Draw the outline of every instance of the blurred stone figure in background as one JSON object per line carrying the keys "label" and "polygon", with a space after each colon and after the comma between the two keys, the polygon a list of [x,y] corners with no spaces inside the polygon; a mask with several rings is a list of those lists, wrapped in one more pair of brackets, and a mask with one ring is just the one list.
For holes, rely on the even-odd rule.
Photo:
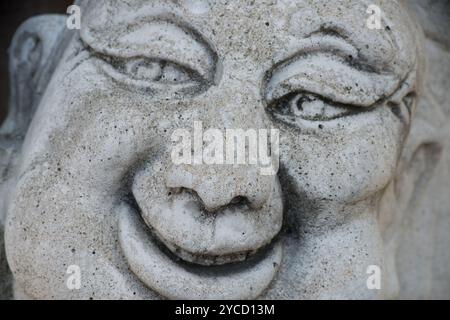
{"label": "blurred stone figure in background", "polygon": [[[12,279],[15,299],[32,299],[311,299],[448,298],[450,293],[450,245],[449,148],[450,84],[450,41],[442,26],[449,22],[450,7],[443,2],[327,0],[241,1],[166,1],[81,1],[81,30],[67,30],[64,16],[44,16],[27,21],[18,31],[11,46],[12,110],[1,131],[1,213],[8,270],[2,257],[4,286]],[[172,133],[179,128],[192,128],[196,120],[206,129],[278,129],[280,133],[279,170],[275,175],[258,175],[258,165],[175,164],[171,161]],[[382,29],[367,27],[369,5],[379,6]],[[380,287],[375,289],[367,284],[374,266],[380,269]],[[79,287],[68,284],[68,270],[80,270]]]}

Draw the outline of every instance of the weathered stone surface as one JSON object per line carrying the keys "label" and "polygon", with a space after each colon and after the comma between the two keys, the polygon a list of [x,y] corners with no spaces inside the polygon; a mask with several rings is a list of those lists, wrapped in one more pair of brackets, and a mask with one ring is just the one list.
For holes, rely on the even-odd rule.
{"label": "weathered stone surface", "polygon": [[[14,278],[15,297],[41,299],[158,299],[162,298],[213,299],[313,299],[448,298],[450,293],[449,177],[450,56],[448,37],[437,24],[448,17],[448,4],[417,1],[298,0],[294,1],[166,1],[112,0],[82,2],[82,30],[66,31],[63,17],[42,17],[23,26],[13,42],[12,67],[13,88],[12,115],[2,130],[2,215],[6,214],[5,241],[7,259]],[[171,157],[175,129],[192,127],[199,120],[205,129],[280,130],[279,167],[275,175],[260,175],[258,165],[176,164]],[[378,5],[382,11],[382,30],[371,30],[366,26],[368,4]],[[368,266],[381,267],[381,290],[367,289]],[[67,288],[68,268],[75,265],[81,269],[81,287],[75,291]],[[21,40],[31,27],[33,43]]]}

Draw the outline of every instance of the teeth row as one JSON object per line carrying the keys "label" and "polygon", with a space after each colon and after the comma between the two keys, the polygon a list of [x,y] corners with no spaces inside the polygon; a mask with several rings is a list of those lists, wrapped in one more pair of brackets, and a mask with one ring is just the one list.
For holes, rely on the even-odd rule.
{"label": "teeth row", "polygon": [[220,265],[236,262],[242,262],[246,260],[250,256],[257,252],[257,250],[243,252],[239,253],[224,255],[208,255],[194,254],[182,249],[175,245],[167,242],[161,236],[157,235],[158,240],[162,242],[173,254],[182,260],[192,263],[205,266]]}

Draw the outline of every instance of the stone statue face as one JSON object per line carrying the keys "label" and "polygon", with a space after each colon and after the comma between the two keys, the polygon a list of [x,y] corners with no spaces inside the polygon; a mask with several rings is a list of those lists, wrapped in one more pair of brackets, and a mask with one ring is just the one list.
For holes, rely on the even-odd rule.
{"label": "stone statue face", "polygon": [[[256,4],[251,1],[93,1],[84,7],[81,32],[74,34],[46,90],[24,142],[17,173],[17,184],[12,192],[5,229],[8,261],[17,285],[28,297],[39,298],[321,298],[372,297],[390,294],[388,287],[381,291],[368,291],[366,269],[370,265],[385,266],[378,213],[382,192],[394,176],[412,118],[415,103],[418,59],[414,28],[404,8],[396,1],[383,1],[380,6],[384,13],[382,31],[367,28],[366,1],[267,1]],[[204,129],[278,129],[280,133],[279,169],[275,175],[259,175],[252,165],[175,165],[171,159],[173,131],[180,128],[193,128],[194,121],[201,121]],[[71,264],[81,267],[81,290],[69,290],[66,285],[67,270]]]}

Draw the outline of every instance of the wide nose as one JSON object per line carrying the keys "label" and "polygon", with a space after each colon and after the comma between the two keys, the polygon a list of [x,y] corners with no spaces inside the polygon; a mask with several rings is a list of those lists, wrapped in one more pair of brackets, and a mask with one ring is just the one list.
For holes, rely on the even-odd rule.
{"label": "wide nose", "polygon": [[[191,144],[193,153],[190,163],[173,163],[167,173],[166,180],[167,187],[176,190],[185,189],[197,195],[207,211],[215,211],[230,204],[245,203],[255,209],[261,208],[269,199],[276,180],[276,153],[269,154],[272,148],[273,137],[269,122],[256,86],[250,86],[243,83],[237,83],[227,88],[217,88],[211,91],[206,99],[209,103],[205,107],[205,116],[197,119],[196,123],[191,123]],[[206,138],[208,132],[214,132],[214,140],[221,138],[222,142],[214,141],[214,145],[223,146],[222,157],[223,162],[205,164],[206,160],[196,158],[199,154],[196,149],[196,143],[202,146],[200,153],[203,157],[207,149],[210,150],[211,137]],[[271,174],[264,173],[263,166],[271,166],[275,169]],[[199,131],[203,136],[199,137]]]}
{"label": "wide nose", "polygon": [[216,211],[228,205],[235,204],[247,204],[254,209],[259,209],[267,203],[271,195],[275,181],[275,176],[263,176],[258,173],[258,170],[249,166],[244,166],[240,168],[234,168],[230,165],[219,166],[197,165],[199,166],[183,165],[172,166],[167,177],[167,187],[173,190],[180,190],[184,189],[197,195],[205,209],[211,212]]}

